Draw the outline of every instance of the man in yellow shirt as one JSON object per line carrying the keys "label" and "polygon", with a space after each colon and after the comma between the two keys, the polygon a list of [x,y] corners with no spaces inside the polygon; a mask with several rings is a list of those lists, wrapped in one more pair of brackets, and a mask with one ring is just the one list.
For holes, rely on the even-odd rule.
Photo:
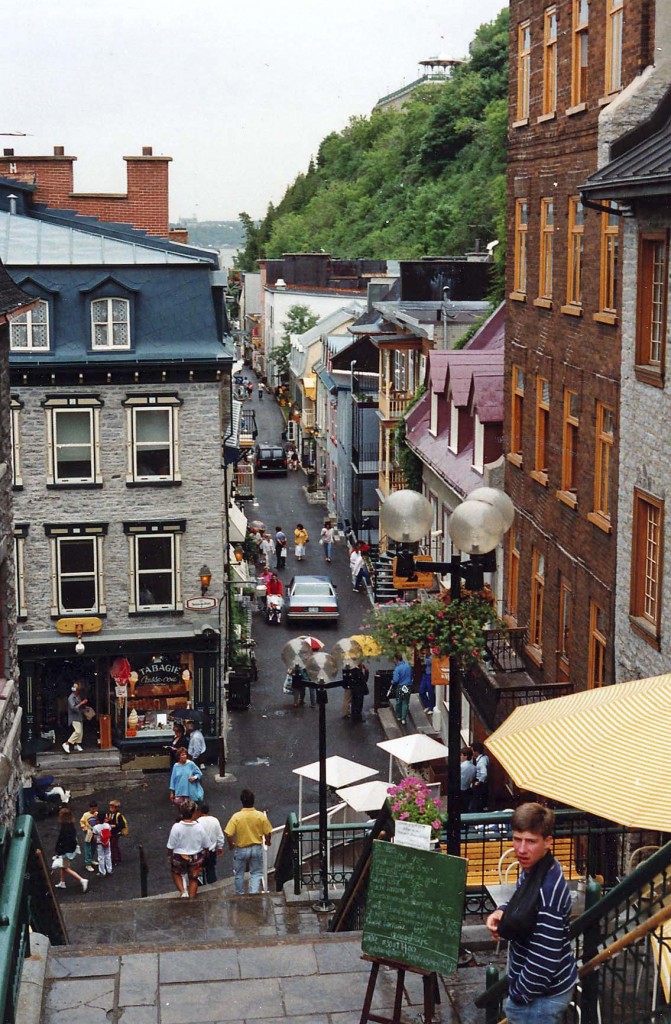
{"label": "man in yellow shirt", "polygon": [[242,809],[232,815],[224,829],[228,846],[233,852],[235,888],[237,894],[244,894],[244,873],[249,870],[249,893],[260,893],[263,876],[263,842],[270,846],[272,827],[266,814],[254,808],[255,797],[251,790],[243,789],[240,796]]}

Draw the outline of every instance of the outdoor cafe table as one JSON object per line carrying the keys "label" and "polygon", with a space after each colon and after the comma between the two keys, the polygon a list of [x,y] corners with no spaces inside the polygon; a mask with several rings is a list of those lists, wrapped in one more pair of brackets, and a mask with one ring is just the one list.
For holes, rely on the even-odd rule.
{"label": "outdoor cafe table", "polygon": [[[585,907],[585,888],[578,888],[584,880],[569,880],[567,883],[571,896],[572,905],[571,908],[571,918],[577,917],[584,913]],[[516,888],[516,883],[507,883],[503,884],[490,884],[485,886],[487,892],[497,908],[510,900]]]}

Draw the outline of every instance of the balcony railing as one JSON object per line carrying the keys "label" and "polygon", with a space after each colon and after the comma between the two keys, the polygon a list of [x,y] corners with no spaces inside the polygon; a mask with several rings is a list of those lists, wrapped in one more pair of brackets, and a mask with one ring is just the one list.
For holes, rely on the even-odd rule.
{"label": "balcony railing", "polygon": [[360,474],[369,473],[378,474],[379,470],[379,450],[377,445],[357,445],[353,442],[351,454],[351,463],[356,472]]}
{"label": "balcony railing", "polygon": [[413,393],[409,391],[396,391],[389,388],[382,388],[379,395],[378,406],[381,417],[388,420],[399,419],[402,415],[413,396]]}
{"label": "balcony railing", "polygon": [[392,493],[405,487],[405,479],[402,470],[395,468],[385,470],[381,469],[378,480],[378,486],[381,492],[387,497]]}
{"label": "balcony railing", "polygon": [[309,429],[313,429],[315,425],[315,409],[311,407],[312,408],[304,408],[301,413],[301,426],[303,430]]}
{"label": "balcony railing", "polygon": [[471,668],[463,677],[463,688],[474,709],[490,731],[494,731],[516,707],[568,695],[575,691],[572,683],[536,683],[524,670],[514,674],[502,672],[498,672],[488,665],[484,664]]}

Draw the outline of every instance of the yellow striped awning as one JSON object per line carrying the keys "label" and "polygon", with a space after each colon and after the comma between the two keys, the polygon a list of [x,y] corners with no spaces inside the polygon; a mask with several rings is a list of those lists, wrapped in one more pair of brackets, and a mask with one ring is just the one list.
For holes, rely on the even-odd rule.
{"label": "yellow striped awning", "polygon": [[671,674],[603,687],[518,707],[486,741],[486,745],[519,787],[633,828],[671,831],[671,743]]}

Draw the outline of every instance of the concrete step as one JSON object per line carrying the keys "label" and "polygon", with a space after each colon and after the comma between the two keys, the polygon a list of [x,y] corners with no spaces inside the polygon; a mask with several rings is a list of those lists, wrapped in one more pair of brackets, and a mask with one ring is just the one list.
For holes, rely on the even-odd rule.
{"label": "concrete step", "polygon": [[109,750],[84,750],[80,753],[76,752],[67,754],[60,748],[50,752],[44,752],[39,755],[39,768],[46,773],[55,773],[60,770],[87,770],[93,768],[114,768],[121,769],[121,752],[116,748]]}

